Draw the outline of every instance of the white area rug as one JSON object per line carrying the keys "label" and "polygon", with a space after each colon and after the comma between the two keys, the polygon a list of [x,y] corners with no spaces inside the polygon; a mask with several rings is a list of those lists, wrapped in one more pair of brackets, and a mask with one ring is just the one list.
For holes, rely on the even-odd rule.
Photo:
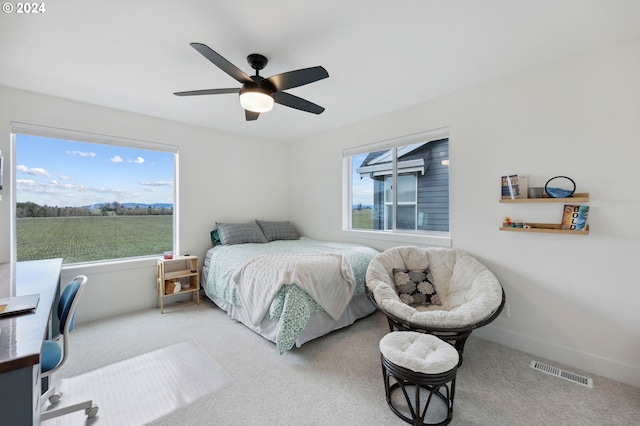
{"label": "white area rug", "polygon": [[[90,399],[99,407],[98,415],[88,421],[83,410],[43,422],[45,426],[62,425],[144,425],[166,415],[207,395],[230,385],[231,379],[213,359],[198,345],[192,341],[184,341],[94,370],[76,377],[63,379],[56,383],[57,391],[63,391],[63,398],[55,407],[68,405]],[[41,410],[46,411],[50,406],[47,401]]]}

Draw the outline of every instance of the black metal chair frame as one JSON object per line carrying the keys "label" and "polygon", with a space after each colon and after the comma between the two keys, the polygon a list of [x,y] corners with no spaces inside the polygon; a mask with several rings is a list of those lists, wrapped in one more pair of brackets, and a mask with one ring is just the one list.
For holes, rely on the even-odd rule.
{"label": "black metal chair frame", "polygon": [[366,287],[366,293],[369,299],[376,309],[383,313],[387,318],[390,331],[415,331],[433,335],[441,339],[454,346],[459,354],[459,360],[458,367],[462,365],[464,347],[467,339],[471,334],[474,329],[478,328],[490,323],[498,317],[503,309],[506,302],[506,298],[504,290],[502,288],[502,298],[501,303],[497,309],[488,317],[478,322],[465,327],[455,328],[429,327],[415,324],[391,314],[379,306],[374,297],[370,289]]}
{"label": "black metal chair frame", "polygon": [[[451,422],[453,414],[453,407],[457,366],[446,372],[434,374],[427,374],[416,372],[393,363],[387,359],[381,354],[382,369],[387,403],[391,410],[401,419],[413,425],[421,425],[438,426],[445,425]],[[440,423],[424,423],[425,418],[434,395],[440,398],[447,406],[447,416]],[[410,411],[411,419],[393,405],[392,394],[397,388],[401,389]],[[420,399],[421,389],[429,393],[423,408],[420,407]],[[413,403],[406,386],[414,386]],[[391,377],[395,379],[396,383],[389,382]]]}

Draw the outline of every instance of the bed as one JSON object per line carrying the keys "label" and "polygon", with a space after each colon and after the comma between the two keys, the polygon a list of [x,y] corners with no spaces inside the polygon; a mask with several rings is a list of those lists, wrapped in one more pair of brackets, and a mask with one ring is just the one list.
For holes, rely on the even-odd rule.
{"label": "bed", "polygon": [[[365,276],[369,261],[379,252],[372,248],[355,244],[320,241],[303,236],[296,239],[279,239],[226,245],[216,245],[207,251],[202,270],[202,282],[205,295],[231,317],[276,344],[278,353],[282,354],[293,347],[298,347],[311,340],[352,324],[358,319],[367,316],[375,310],[365,294]],[[336,312],[329,313],[308,293],[295,284],[284,282],[280,284],[272,299],[264,301],[267,305],[265,314],[256,321],[256,312],[250,312],[248,300],[242,290],[238,277],[248,273],[247,268],[254,264],[258,270],[264,265],[277,259],[282,260],[288,258],[321,260],[333,263],[332,256],[352,273],[353,285],[345,302],[346,307],[340,316],[336,318]],[[279,272],[287,269],[291,262],[287,262],[287,267],[277,268]],[[273,275],[268,275],[259,279],[269,279]],[[248,301],[243,305],[242,300]]]}

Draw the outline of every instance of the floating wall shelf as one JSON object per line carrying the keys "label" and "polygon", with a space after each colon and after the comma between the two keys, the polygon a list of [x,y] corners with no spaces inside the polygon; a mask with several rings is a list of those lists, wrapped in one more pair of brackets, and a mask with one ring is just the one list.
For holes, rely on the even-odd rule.
{"label": "floating wall shelf", "polygon": [[[502,231],[517,232],[542,233],[569,234],[572,235],[589,235],[589,225],[586,226],[585,230],[580,231],[570,230],[565,230],[561,229],[561,224],[536,223],[522,222],[530,226],[529,228],[503,227],[498,228]],[[535,198],[504,199],[500,199],[500,203],[560,203],[569,205],[579,203],[584,203],[589,202],[589,193],[574,193],[573,196],[564,198],[555,198],[551,197]]]}
{"label": "floating wall shelf", "polygon": [[565,198],[554,198],[550,197],[536,198],[532,198],[500,199],[500,203],[561,203],[565,204],[580,203],[589,202],[589,193],[575,193],[573,196]]}
{"label": "floating wall shelf", "polygon": [[586,230],[582,231],[568,230],[562,230],[560,224],[534,223],[526,223],[532,227],[528,228],[500,227],[500,231],[521,232],[546,233],[566,234],[577,235],[589,235],[589,225],[586,226]]}

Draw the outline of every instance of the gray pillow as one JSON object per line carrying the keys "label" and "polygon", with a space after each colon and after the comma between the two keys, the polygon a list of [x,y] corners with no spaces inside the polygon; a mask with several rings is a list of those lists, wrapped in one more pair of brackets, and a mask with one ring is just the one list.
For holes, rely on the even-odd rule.
{"label": "gray pillow", "polygon": [[289,221],[266,221],[256,220],[264,235],[268,241],[281,240],[296,240],[300,238],[299,234],[296,231]]}
{"label": "gray pillow", "polygon": [[266,243],[267,241],[259,226],[255,222],[243,223],[216,223],[221,244],[231,245],[235,244],[252,243]]}

